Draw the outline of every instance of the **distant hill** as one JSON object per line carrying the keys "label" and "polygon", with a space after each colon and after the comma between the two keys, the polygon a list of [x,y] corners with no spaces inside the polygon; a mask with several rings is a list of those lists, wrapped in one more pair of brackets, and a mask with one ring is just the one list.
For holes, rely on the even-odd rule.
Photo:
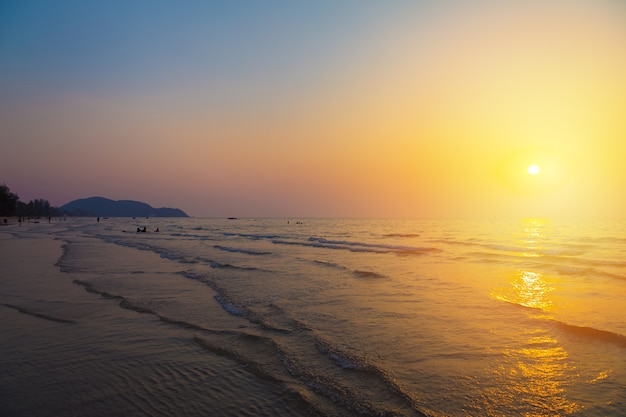
{"label": "distant hill", "polygon": [[70,216],[93,216],[122,217],[189,217],[186,213],[179,209],[175,208],[154,208],[146,203],[130,200],[120,200],[116,201],[102,197],[91,197],[72,201],[60,207],[60,210]]}

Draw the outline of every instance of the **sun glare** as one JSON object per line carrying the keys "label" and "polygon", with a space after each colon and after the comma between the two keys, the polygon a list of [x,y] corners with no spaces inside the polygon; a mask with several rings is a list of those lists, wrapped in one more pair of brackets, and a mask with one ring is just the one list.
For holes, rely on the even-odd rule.
{"label": "sun glare", "polygon": [[530,165],[527,170],[529,174],[534,175],[538,174],[540,171],[540,167],[536,165]]}

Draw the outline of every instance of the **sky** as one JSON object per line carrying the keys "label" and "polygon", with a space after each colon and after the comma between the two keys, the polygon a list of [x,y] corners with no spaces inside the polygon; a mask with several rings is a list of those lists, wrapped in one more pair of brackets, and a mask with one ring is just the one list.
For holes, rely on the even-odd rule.
{"label": "sky", "polygon": [[[0,2],[0,180],[24,201],[42,197],[55,206],[90,196],[143,201],[155,207],[177,207],[197,217],[391,217],[434,218],[583,217],[624,218],[626,208],[626,3],[617,0],[487,1],[352,0],[280,1],[164,1],[4,0]],[[541,169],[533,176],[526,169],[533,164]]]}

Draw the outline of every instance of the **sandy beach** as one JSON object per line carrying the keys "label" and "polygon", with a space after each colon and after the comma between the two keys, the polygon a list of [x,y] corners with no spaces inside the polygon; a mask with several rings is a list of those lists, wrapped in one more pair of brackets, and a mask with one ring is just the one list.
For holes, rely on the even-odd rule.
{"label": "sandy beach", "polygon": [[[21,233],[13,227],[12,234],[0,233],[0,245],[2,252],[0,259],[0,267],[3,277],[0,287],[0,292],[3,306],[28,315],[53,322],[71,322],[78,317],[68,311],[64,311],[60,306],[64,303],[71,302],[72,297],[79,297],[80,290],[60,272],[59,267],[55,265],[61,256],[63,242],[52,237]],[[5,227],[1,232],[7,231],[10,227]],[[55,302],[60,308],[55,311]],[[7,313],[6,308],[2,308],[3,314]]]}
{"label": "sandy beach", "polygon": [[[47,231],[56,229],[55,223],[4,227],[0,231],[0,352],[0,413],[4,416],[86,416],[223,415],[298,415],[297,404],[282,394],[284,388],[261,380],[237,363],[208,351],[193,341],[196,331],[167,323],[150,313],[147,306],[140,307],[142,280],[149,278],[152,286],[158,286],[158,277],[168,281],[178,269],[175,262],[165,260],[153,253],[112,245],[90,244],[90,239],[69,234],[65,241],[50,235]],[[126,299],[126,305],[113,295],[94,293],[88,283],[99,280],[121,280],[130,292],[134,286],[136,297]],[[63,273],[60,258],[64,256],[81,256],[85,270],[74,269]],[[100,262],[114,265],[115,274],[100,275],[97,270],[87,270]],[[210,289],[190,282],[190,290],[212,302]],[[217,306],[216,311],[228,319],[229,315]],[[77,249],[68,254],[67,244]],[[146,273],[136,273],[140,267]],[[186,280],[178,275],[173,279]]]}
{"label": "sandy beach", "polygon": [[540,218],[511,222],[396,220],[309,219],[299,224],[285,219],[167,218],[74,218],[0,226],[0,416],[380,416],[623,415],[626,380],[624,306],[624,222],[552,223]]}

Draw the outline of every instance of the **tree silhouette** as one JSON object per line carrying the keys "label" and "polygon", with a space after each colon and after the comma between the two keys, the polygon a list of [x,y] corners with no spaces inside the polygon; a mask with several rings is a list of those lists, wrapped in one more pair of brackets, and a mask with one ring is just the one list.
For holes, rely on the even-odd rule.
{"label": "tree silhouette", "polygon": [[15,215],[18,201],[20,200],[17,194],[11,192],[8,186],[3,183],[0,187],[0,216],[11,216]]}
{"label": "tree silhouette", "polygon": [[47,199],[36,199],[26,203],[20,201],[18,195],[10,191],[9,187],[5,183],[0,186],[0,216],[9,216],[38,217],[59,216],[63,213],[56,207],[52,207]]}

